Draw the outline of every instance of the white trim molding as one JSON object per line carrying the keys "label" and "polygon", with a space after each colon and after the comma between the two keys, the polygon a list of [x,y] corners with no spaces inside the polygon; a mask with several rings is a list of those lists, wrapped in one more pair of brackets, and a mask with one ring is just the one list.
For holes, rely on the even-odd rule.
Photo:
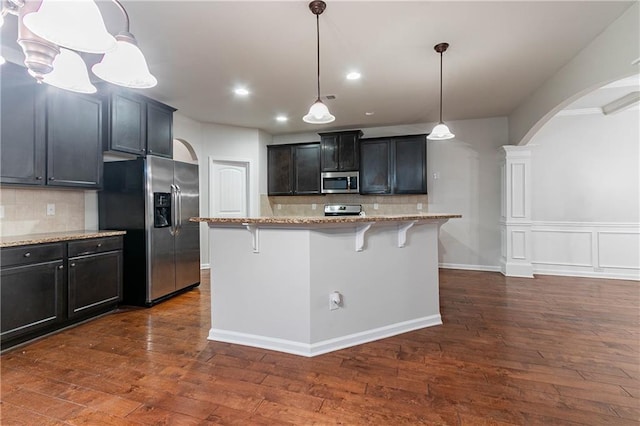
{"label": "white trim molding", "polygon": [[532,251],[531,246],[531,151],[529,146],[513,146],[509,145],[502,147],[504,155],[501,165],[501,235],[502,247],[500,263],[500,271],[507,276],[533,278],[533,266],[531,262]]}
{"label": "white trim molding", "polygon": [[502,272],[500,265],[494,265],[496,266],[488,265],[461,264],[449,263],[439,263],[439,268],[443,269],[447,269],[466,270],[473,271],[496,272]]}
{"label": "white trim molding", "polygon": [[533,221],[531,227],[533,256],[532,261],[534,273],[539,274],[617,279],[640,280],[640,223],[569,222],[547,221]]}
{"label": "white trim molding", "polygon": [[309,357],[315,356],[385,338],[415,330],[443,324],[439,314],[406,321],[334,338],[313,343],[309,343],[227,330],[211,328],[208,336],[208,340],[244,345]]}

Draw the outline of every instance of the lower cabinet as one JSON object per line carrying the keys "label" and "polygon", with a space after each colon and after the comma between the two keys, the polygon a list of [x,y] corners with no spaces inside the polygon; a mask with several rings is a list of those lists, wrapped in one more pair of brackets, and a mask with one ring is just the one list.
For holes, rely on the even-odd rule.
{"label": "lower cabinet", "polygon": [[122,291],[122,237],[118,236],[49,244],[31,245],[2,249],[0,255],[0,349],[4,349],[114,308],[121,299]]}
{"label": "lower cabinet", "polygon": [[0,335],[3,350],[5,341],[15,339],[45,330],[50,329],[63,321],[65,317],[64,304],[65,273],[64,268],[64,243],[59,243],[3,249],[1,253],[0,288]]}
{"label": "lower cabinet", "polygon": [[[68,318],[74,318],[116,303],[122,299],[122,239],[116,236],[115,238],[69,243],[68,276]],[[79,250],[85,249],[90,245],[89,249],[82,251],[83,255],[71,257]]]}

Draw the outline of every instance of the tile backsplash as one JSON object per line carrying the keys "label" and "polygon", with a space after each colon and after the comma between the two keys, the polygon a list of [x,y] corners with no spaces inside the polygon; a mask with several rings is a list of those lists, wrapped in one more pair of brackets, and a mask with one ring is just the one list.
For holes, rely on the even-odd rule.
{"label": "tile backsplash", "polygon": [[334,194],[307,196],[269,196],[261,194],[261,216],[320,216],[324,214],[323,209],[325,204],[343,203],[348,204],[361,204],[365,213],[371,215],[408,214],[427,212],[428,197],[426,194],[412,195],[377,196],[369,195],[365,196],[357,194],[352,195],[346,194]]}
{"label": "tile backsplash", "polygon": [[[21,189],[0,187],[0,235],[7,236],[23,235],[37,233],[72,231],[85,229],[85,190],[58,190],[34,188]],[[53,205],[55,215],[47,215],[48,205]]]}

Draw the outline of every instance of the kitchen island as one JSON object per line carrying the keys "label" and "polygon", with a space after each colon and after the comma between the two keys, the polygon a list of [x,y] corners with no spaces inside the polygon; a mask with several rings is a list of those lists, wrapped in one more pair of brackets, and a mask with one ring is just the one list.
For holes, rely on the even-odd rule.
{"label": "kitchen island", "polygon": [[385,216],[219,218],[194,218],[190,220],[208,223],[210,232],[211,302],[211,327],[208,339],[271,349],[305,356],[313,356],[421,328],[440,324],[438,272],[438,234],[440,226],[449,219],[462,217],[455,214],[420,214]]}

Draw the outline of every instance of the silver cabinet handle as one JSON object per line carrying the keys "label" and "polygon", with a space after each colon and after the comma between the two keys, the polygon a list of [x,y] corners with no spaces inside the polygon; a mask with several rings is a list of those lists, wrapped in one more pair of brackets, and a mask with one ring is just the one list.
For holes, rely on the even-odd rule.
{"label": "silver cabinet handle", "polygon": [[26,252],[25,254],[24,252],[24,257],[28,258],[29,256],[30,258],[31,254],[30,252]]}
{"label": "silver cabinet handle", "polygon": [[36,180],[43,180],[43,177],[42,176],[38,176],[37,175]]}
{"label": "silver cabinet handle", "polygon": [[63,265],[59,265],[57,268],[60,270],[64,269],[64,266]]}
{"label": "silver cabinet handle", "polygon": [[98,248],[102,247],[102,243],[98,243],[97,246]]}
{"label": "silver cabinet handle", "polygon": [[55,179],[55,177],[51,176],[53,177],[49,177],[49,181],[54,181]]}

